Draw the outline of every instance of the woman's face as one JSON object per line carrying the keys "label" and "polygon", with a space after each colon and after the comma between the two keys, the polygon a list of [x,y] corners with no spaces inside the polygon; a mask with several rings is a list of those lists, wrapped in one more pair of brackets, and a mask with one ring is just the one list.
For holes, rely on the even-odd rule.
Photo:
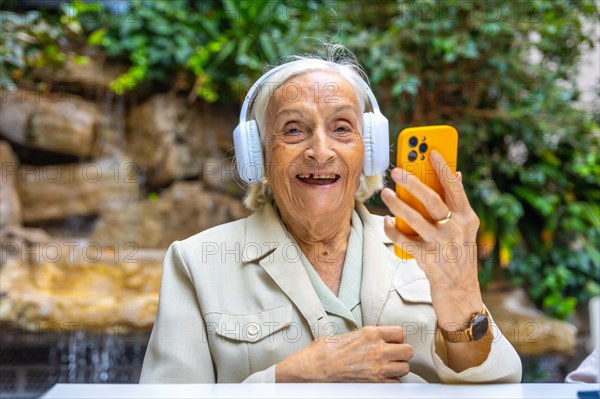
{"label": "woman's face", "polygon": [[334,72],[324,71],[313,71],[288,80],[273,93],[267,109],[266,160],[266,176],[272,187],[276,203],[288,213],[292,213],[299,217],[318,217],[336,215],[354,208],[354,197],[363,167],[364,153],[361,131],[362,115],[357,96],[352,87],[344,78]]}

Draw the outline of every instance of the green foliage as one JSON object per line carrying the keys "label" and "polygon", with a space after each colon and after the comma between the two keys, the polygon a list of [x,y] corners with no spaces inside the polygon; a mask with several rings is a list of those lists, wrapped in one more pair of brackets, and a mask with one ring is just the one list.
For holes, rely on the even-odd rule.
{"label": "green foliage", "polygon": [[[401,2],[370,8],[370,12],[350,7],[340,12],[349,23],[341,38],[365,63],[395,132],[405,127],[441,123],[454,125],[460,133],[459,166],[465,176],[470,199],[482,221],[479,245],[490,249],[481,258],[481,281],[487,283],[501,274],[515,284],[525,286],[533,299],[551,315],[564,319],[573,313],[576,303],[599,293],[600,271],[599,233],[600,229],[600,177],[598,116],[576,108],[574,102],[579,97],[573,79],[576,74],[576,62],[583,48],[592,44],[590,37],[584,30],[584,22],[597,23],[598,11],[593,1],[552,1],[486,3],[482,2],[453,2],[453,6],[433,0],[414,3]],[[363,15],[372,16],[365,23]]]}
{"label": "green foliage", "polygon": [[[4,87],[16,85],[14,80],[30,80],[32,72],[37,69],[48,67],[57,68],[63,65],[67,51],[66,46],[69,38],[82,33],[81,27],[77,21],[69,21],[57,18],[46,18],[38,11],[31,11],[22,15],[8,11],[2,10],[0,16],[2,23],[2,34],[0,38],[0,84]],[[87,62],[87,56],[76,56],[74,61],[83,63]]]}
{"label": "green foliage", "polygon": [[74,19],[81,24],[87,36],[87,44],[103,46],[109,58],[127,60],[130,64],[129,70],[112,83],[111,88],[119,95],[143,82],[174,85],[180,88],[190,88],[193,94],[210,103],[222,98],[231,100],[240,98],[244,90],[261,72],[266,64],[275,64],[281,56],[289,54],[297,38],[319,11],[319,1],[315,0],[297,3],[292,6],[267,0],[244,2],[229,0],[190,1],[186,0],[158,1],[142,0],[131,0],[123,14],[115,15],[76,1],[74,5]]}
{"label": "green foliage", "polygon": [[527,288],[533,300],[553,316],[567,319],[577,303],[600,293],[600,207],[599,116],[575,107],[579,94],[573,82],[579,54],[593,43],[584,27],[598,22],[598,9],[593,0],[478,2],[468,1],[446,2],[434,0],[373,2],[314,0],[289,4],[264,0],[250,2],[227,0],[194,1],[190,0],[162,1],[132,0],[124,12],[117,14],[76,1],[45,21],[3,25],[2,54],[3,76],[18,69],[25,76],[40,65],[61,62],[66,40],[100,47],[111,59],[129,63],[130,69],[112,84],[118,94],[144,83],[167,89],[176,88],[207,101],[239,101],[251,83],[260,75],[265,64],[275,64],[280,57],[314,50],[314,41],[339,41],[351,48],[364,64],[382,108],[390,120],[393,142],[401,128],[440,123],[455,125],[460,135],[459,164],[472,205],[480,217],[480,277],[484,284],[500,277]]}

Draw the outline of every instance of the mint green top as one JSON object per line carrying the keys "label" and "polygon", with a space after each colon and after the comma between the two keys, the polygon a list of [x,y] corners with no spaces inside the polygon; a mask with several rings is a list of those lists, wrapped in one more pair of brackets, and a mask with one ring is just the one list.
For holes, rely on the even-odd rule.
{"label": "mint green top", "polygon": [[304,254],[299,248],[300,259],[319,298],[329,318],[330,322],[334,324],[332,333],[337,334],[351,332],[363,326],[360,302],[360,291],[362,276],[363,232],[363,224],[357,212],[353,211],[351,219],[351,228],[343,268],[338,297],[327,287]]}

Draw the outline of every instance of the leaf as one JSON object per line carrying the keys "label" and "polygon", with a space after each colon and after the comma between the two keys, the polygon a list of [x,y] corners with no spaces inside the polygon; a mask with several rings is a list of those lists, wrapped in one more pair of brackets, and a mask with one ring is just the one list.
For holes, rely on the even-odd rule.
{"label": "leaf", "polygon": [[90,58],[89,56],[75,55],[74,57],[74,61],[76,65],[84,65],[89,63],[90,62]]}
{"label": "leaf", "polygon": [[235,49],[235,42],[231,41],[229,41],[217,55],[210,64],[214,67],[218,66],[228,57],[232,54]]}
{"label": "leaf", "polygon": [[101,45],[103,41],[103,40],[107,33],[107,29],[103,27],[92,32],[88,37],[87,41],[88,45],[93,46]]}
{"label": "leaf", "polygon": [[3,63],[1,64],[0,65],[0,93],[1,95],[4,90],[10,89],[9,91],[11,92],[16,91],[16,85],[7,72],[4,63]]}
{"label": "leaf", "polygon": [[266,56],[266,60],[265,61],[270,63],[275,62],[278,58],[270,36],[264,32],[259,35],[259,41],[261,45],[261,48],[264,52]]}

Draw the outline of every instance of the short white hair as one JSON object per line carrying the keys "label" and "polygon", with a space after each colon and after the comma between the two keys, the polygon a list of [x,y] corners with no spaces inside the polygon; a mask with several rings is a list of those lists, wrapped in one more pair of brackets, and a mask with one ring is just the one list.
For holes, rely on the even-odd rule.
{"label": "short white hair", "polygon": [[[358,98],[362,114],[370,103],[368,96],[360,81],[368,82],[368,78],[353,54],[342,45],[326,45],[326,57],[320,57],[315,55],[305,56],[290,56],[282,65],[289,64],[273,74],[257,91],[252,108],[252,116],[256,121],[259,130],[263,153],[265,149],[267,111],[270,100],[276,89],[290,79],[309,72],[318,70],[331,71],[338,74],[348,81],[353,88]],[[257,211],[266,203],[272,201],[274,197],[271,187],[265,180],[252,184],[248,187],[244,203],[247,208],[253,211]],[[355,194],[355,199],[363,202],[382,189],[384,185],[384,178],[383,174],[368,176],[361,173],[358,189]]]}

